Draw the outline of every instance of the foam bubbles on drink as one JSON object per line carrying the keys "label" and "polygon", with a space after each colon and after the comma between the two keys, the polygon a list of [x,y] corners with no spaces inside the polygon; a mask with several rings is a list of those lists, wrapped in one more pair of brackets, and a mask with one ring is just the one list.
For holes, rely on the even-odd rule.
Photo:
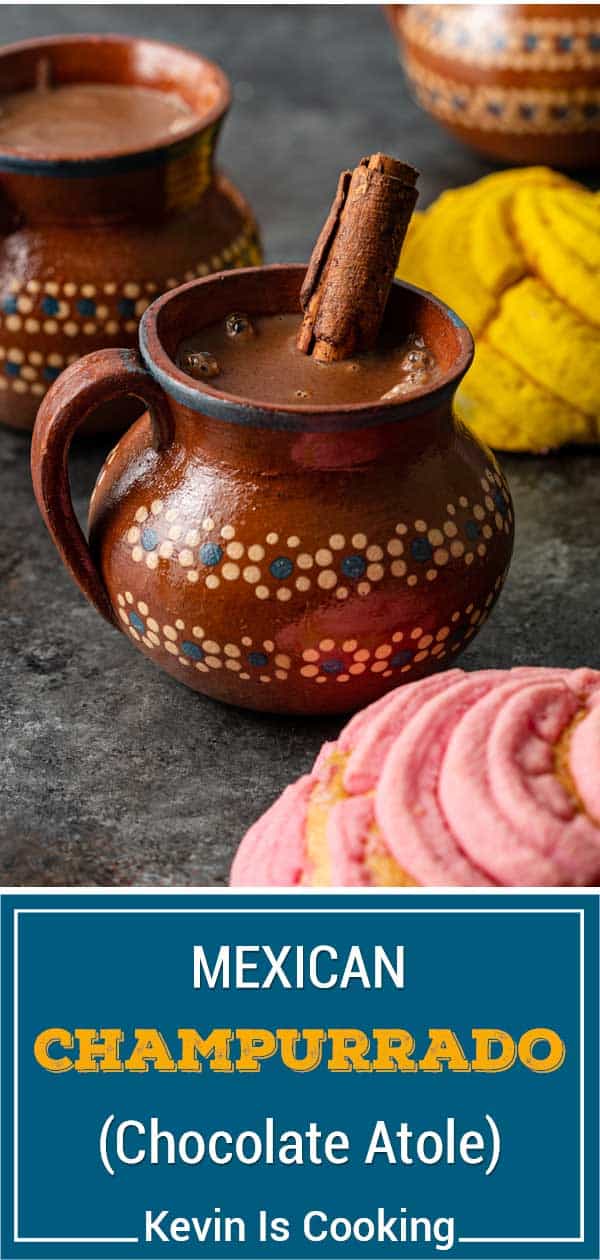
{"label": "foam bubbles on drink", "polygon": [[242,341],[254,336],[254,328],[250,319],[245,313],[237,312],[233,312],[226,317],[225,325],[227,336],[233,339]]}
{"label": "foam bubbles on drink", "polygon": [[221,370],[218,360],[210,351],[188,351],[181,356],[179,364],[183,371],[192,377],[198,380],[212,378],[218,376]]}
{"label": "foam bubbles on drink", "polygon": [[399,365],[401,376],[401,380],[381,396],[381,400],[392,400],[401,398],[428,384],[437,366],[436,359],[426,347],[423,338],[416,334],[412,334],[407,341],[407,349]]}

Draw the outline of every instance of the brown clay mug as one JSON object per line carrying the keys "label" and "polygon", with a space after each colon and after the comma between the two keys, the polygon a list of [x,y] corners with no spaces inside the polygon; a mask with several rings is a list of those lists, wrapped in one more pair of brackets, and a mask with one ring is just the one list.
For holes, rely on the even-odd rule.
{"label": "brown clay mug", "polygon": [[[435,388],[420,388],[402,400],[332,406],[262,404],[231,396],[190,378],[175,365],[176,347],[186,336],[234,311],[267,314],[298,311],[304,266],[286,265],[227,272],[188,284],[156,300],[143,316],[140,331],[141,358],[129,349],[90,354],[65,371],[42,403],[34,432],[31,466],[39,508],[65,564],[89,601],[145,654],[182,683],[226,702],[256,709],[312,714],[341,712],[367,704],[392,687],[451,664],[484,622],[502,587],[512,550],[513,516],[509,492],[494,456],[452,415],[452,397],[473,356],[473,341],[464,323],[437,299],[405,284],[394,284],[385,317],[401,339],[410,332],[420,333],[435,354],[443,374]],[[112,450],[97,480],[90,508],[89,547],[72,512],[67,466],[69,443],[91,408],[132,393],[149,407]]]}
{"label": "brown clay mug", "polygon": [[[139,316],[156,295],[198,275],[261,261],[257,229],[248,205],[230,182],[214,170],[214,146],[231,98],[229,82],[219,67],[193,52],[156,41],[122,36],[71,35],[40,39],[0,48],[0,94],[32,88],[41,59],[53,84],[92,82],[143,86],[177,93],[197,115],[175,138],[132,153],[119,148],[112,156],[88,154],[84,159],[43,154],[24,156],[2,145],[0,160],[0,423],[31,430],[41,398],[62,369],[86,352],[110,346],[136,346]],[[94,418],[96,428],[119,424],[119,410],[112,407],[108,420],[101,414]]]}
{"label": "brown clay mug", "polygon": [[492,158],[511,163],[551,165],[568,168],[600,165],[600,5],[579,4],[451,4],[385,5],[400,50],[408,81],[419,104],[461,140]]}

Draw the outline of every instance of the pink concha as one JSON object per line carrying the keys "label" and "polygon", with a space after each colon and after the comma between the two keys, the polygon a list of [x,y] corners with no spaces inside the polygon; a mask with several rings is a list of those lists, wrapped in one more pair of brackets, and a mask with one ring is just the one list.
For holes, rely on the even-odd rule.
{"label": "pink concha", "polygon": [[446,819],[438,798],[438,783],[448,744],[457,723],[481,697],[486,695],[504,676],[501,671],[484,671],[469,675],[463,674],[445,690],[427,701],[409,721],[391,747],[376,790],[375,811],[383,836],[394,857],[419,884],[430,886],[484,886],[494,881],[463,851]]}
{"label": "pink concha", "polygon": [[428,699],[447,690],[464,676],[461,670],[453,670],[443,674],[432,675],[384,696],[385,704],[381,700],[362,712],[361,717],[371,714],[371,719],[358,724],[356,718],[349,724],[339,741],[339,747],[351,753],[344,772],[344,788],[351,793],[363,793],[371,790],[375,787],[391,747],[410,719]]}
{"label": "pink concha", "polygon": [[321,782],[327,782],[331,774],[332,760],[332,756],[337,750],[339,745],[334,742],[326,741],[321,747],[313,766],[311,773],[314,778]]}
{"label": "pink concha", "polygon": [[[577,802],[557,774],[557,746],[580,712],[585,691],[579,691],[573,674],[570,679],[534,685],[512,699],[500,715],[490,735],[488,746],[488,763],[491,789],[495,799],[513,828],[516,838],[531,837],[532,845],[546,856],[554,859],[562,874],[561,883],[590,883],[600,872],[600,831],[591,819],[578,808]],[[540,770],[530,772],[526,758],[534,749],[540,758],[546,753],[546,765]]]}
{"label": "pink concha", "polygon": [[388,692],[363,710],[359,710],[346,724],[340,734],[337,744],[338,749],[343,752],[351,752],[359,743],[363,733],[369,730],[375,718],[385,711],[397,701],[400,694],[419,685],[419,683],[413,683],[406,687]]}
{"label": "pink concha", "polygon": [[358,886],[369,886],[371,882],[365,862],[365,851],[367,838],[374,822],[373,798],[365,796],[357,796],[335,803],[330,814],[327,829],[327,836],[331,866],[331,881],[333,886],[347,887]]}
{"label": "pink concha", "polygon": [[[408,878],[423,886],[520,886],[589,885],[600,881],[600,671],[527,668],[470,672],[454,670],[403,687],[351,719],[336,743],[324,746],[311,774],[286,790],[276,804],[249,830],[231,871],[234,885],[290,886],[312,882],[305,851],[308,808],[313,791],[319,790],[319,809],[328,810],[325,829],[317,834],[332,885],[367,886],[387,876],[368,863],[370,851],[387,851]],[[339,766],[345,795],[340,796]]]}
{"label": "pink concha", "polygon": [[306,775],[285,789],[283,793],[247,832],[236,854],[230,873],[231,886],[262,887],[289,887],[297,885],[301,882],[305,866],[305,829],[307,808],[314,781],[310,776]]}
{"label": "pink concha", "polygon": [[[348,736],[351,726],[355,733],[354,746],[344,773],[344,788],[352,794],[370,792],[376,787],[388,756],[394,749],[389,776],[394,786],[389,798],[391,816],[386,833],[384,789],[377,793],[370,809],[360,813],[353,807],[355,798],[341,803],[332,810],[328,827],[333,883],[347,884],[348,869],[344,862],[344,847],[337,833],[342,827],[355,855],[359,852],[358,823],[364,817],[366,831],[377,821],[381,824],[388,846],[396,861],[420,883],[429,884],[483,885],[495,882],[458,851],[433,794],[426,789],[423,808],[414,804],[415,778],[424,772],[430,783],[436,780],[435,757],[441,758],[444,747],[430,738],[429,725],[456,694],[456,685],[461,684],[460,701],[470,705],[475,691],[503,683],[508,675],[502,671],[484,671],[470,676],[459,670],[453,670],[443,675],[434,675],[396,692],[372,708],[373,720],[367,721],[368,709],[350,724],[338,743],[352,746]],[[523,667],[510,672],[513,678],[527,678],[537,673],[534,669]],[[395,809],[403,813],[400,833],[393,819]],[[361,883],[369,883],[363,867]],[[425,766],[422,750],[425,746],[427,750]],[[350,867],[355,874],[357,857]],[[438,696],[440,703],[429,707]],[[411,861],[413,848],[418,855]],[[394,837],[399,835],[401,840],[394,844]]]}
{"label": "pink concha", "polygon": [[[507,675],[505,681],[471,708],[454,727],[441,771],[439,789],[441,808],[462,849],[495,881],[505,885],[557,885],[585,882],[587,872],[573,865],[572,856],[563,861],[562,846],[545,837],[551,822],[551,808],[570,811],[559,781],[552,774],[552,749],[547,740],[552,730],[557,736],[575,712],[578,704],[559,671],[538,670],[530,677]],[[567,849],[571,847],[569,814],[558,823]],[[535,729],[536,712],[546,725],[545,736]]]}
{"label": "pink concha", "polygon": [[587,716],[574,727],[571,740],[570,759],[570,766],[575,786],[584,807],[600,829],[600,693],[599,690]]}

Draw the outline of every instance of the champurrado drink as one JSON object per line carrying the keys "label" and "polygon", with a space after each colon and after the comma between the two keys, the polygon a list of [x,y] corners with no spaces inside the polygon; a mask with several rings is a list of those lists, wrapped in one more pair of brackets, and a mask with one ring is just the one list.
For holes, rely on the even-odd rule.
{"label": "champurrado drink", "polygon": [[197,116],[178,94],[136,85],[83,82],[39,87],[0,96],[0,149],[4,145],[26,156],[43,152],[45,156],[81,157],[131,151],[170,141],[191,124]]}
{"label": "champurrado drink", "polygon": [[431,388],[440,372],[434,357],[420,336],[412,335],[395,344],[384,323],[376,349],[344,360],[325,363],[301,352],[297,347],[298,314],[257,316],[233,312],[226,320],[207,326],[180,344],[177,353],[178,366],[196,380],[208,380],[212,387],[248,400],[287,405],[336,405],[374,401],[381,398],[398,398],[424,387]]}

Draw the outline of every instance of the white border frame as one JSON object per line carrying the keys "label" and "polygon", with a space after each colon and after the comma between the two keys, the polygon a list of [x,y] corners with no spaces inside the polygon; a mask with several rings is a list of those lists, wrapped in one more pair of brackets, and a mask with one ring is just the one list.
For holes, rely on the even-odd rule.
{"label": "white border frame", "polygon": [[[579,918],[579,1024],[580,1044],[579,1109],[579,1233],[573,1237],[460,1237],[455,1240],[457,1245],[530,1244],[528,1245],[585,1243],[585,925],[584,910],[548,907],[506,907],[374,907],[327,907],[327,914],[559,914],[574,915]],[[13,1240],[15,1244],[69,1245],[81,1244],[140,1245],[140,1237],[29,1237],[19,1235],[19,1056],[19,918],[28,914],[221,914],[225,913],[256,914],[256,907],[224,906],[217,907],[131,907],[126,909],[93,907],[13,908]],[[195,896],[203,894],[232,896],[232,890],[155,889],[151,890],[131,889],[114,890],[76,889],[53,890],[53,896],[62,892],[72,895],[111,895],[115,892],[130,896],[164,895]],[[318,906],[304,907],[293,906],[263,907],[262,914],[324,914]],[[236,890],[238,896],[260,895],[260,889]],[[20,893],[23,897],[47,892],[43,890],[31,889]],[[2,890],[0,896],[15,895],[15,890]],[[409,891],[422,895],[423,889]],[[447,890],[434,890],[448,896]],[[388,889],[380,889],[380,893],[389,893]],[[520,889],[523,895],[531,890]],[[330,889],[320,891],[331,894]]]}

